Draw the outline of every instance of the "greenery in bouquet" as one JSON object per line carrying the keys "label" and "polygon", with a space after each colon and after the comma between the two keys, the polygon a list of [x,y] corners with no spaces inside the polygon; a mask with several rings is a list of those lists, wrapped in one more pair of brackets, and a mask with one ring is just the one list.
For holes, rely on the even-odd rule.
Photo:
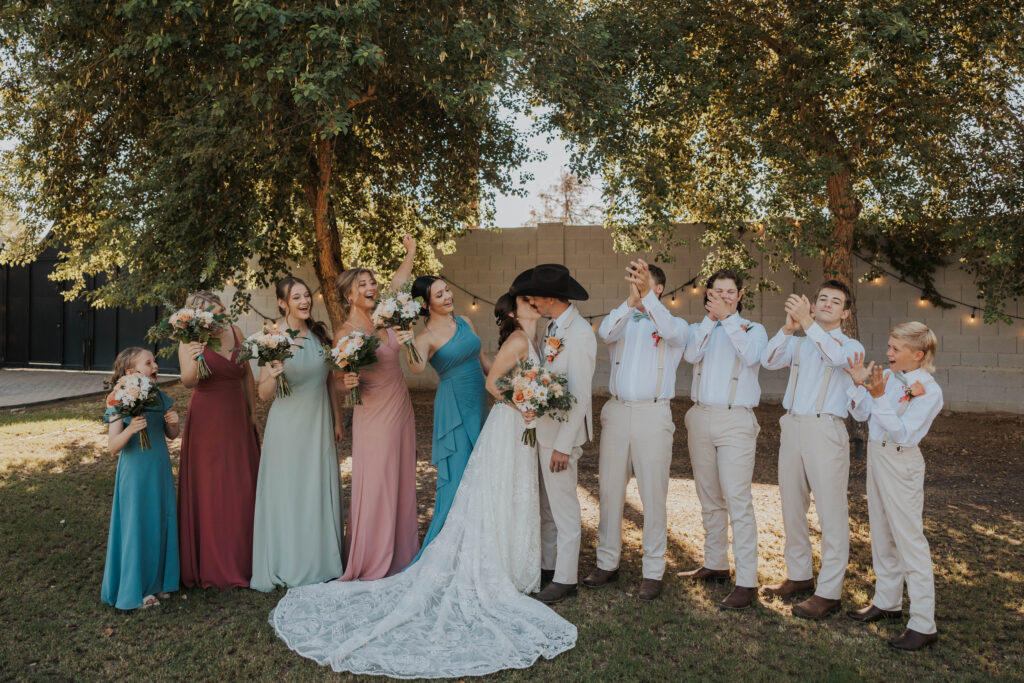
{"label": "greenery in bouquet", "polygon": [[[106,398],[106,406],[108,410],[113,408],[117,419],[131,419],[140,415],[147,411],[154,412],[159,409],[161,405],[157,388],[152,379],[136,372],[124,375],[115,384],[105,383],[105,387],[109,392]],[[151,445],[147,429],[144,429],[138,433],[141,450],[149,450]],[[104,419],[108,423],[116,418],[105,414]]]}
{"label": "greenery in bouquet", "polygon": [[[218,334],[224,326],[232,323],[227,313],[214,313],[215,307],[211,306],[204,309],[193,307],[185,307],[177,310],[151,327],[146,336],[150,341],[158,342],[164,339],[172,339],[179,343],[203,342],[210,350],[220,351],[221,343]],[[210,377],[211,372],[202,352],[197,359],[199,377],[203,379]]]}
{"label": "greenery in bouquet", "polygon": [[[356,330],[338,340],[327,352],[325,359],[326,364],[333,370],[346,373],[357,373],[362,369],[370,366],[378,361],[376,351],[380,343],[379,338],[375,335],[367,335],[360,331]],[[361,405],[358,386],[352,388],[350,392],[350,405]]]}
{"label": "greenery in bouquet", "polygon": [[[504,401],[514,406],[522,412],[535,411],[538,417],[547,415],[559,421],[567,419],[567,413],[576,399],[568,390],[568,380],[564,374],[552,372],[528,360],[518,362],[504,377],[498,380],[496,385]],[[523,434],[523,443],[531,447],[536,445],[536,430],[534,422],[528,422]]]}
{"label": "greenery in bouquet", "polygon": [[[373,323],[377,329],[390,328],[397,328],[403,330],[409,330],[420,315],[424,305],[422,297],[413,297],[408,286],[404,286],[396,292],[386,291],[380,297],[371,317]],[[418,364],[422,362],[422,358],[410,339],[406,344],[407,359],[410,364]]]}
{"label": "greenery in bouquet", "polygon": [[[294,330],[283,331],[264,327],[261,331],[250,335],[245,338],[238,348],[239,352],[236,360],[239,364],[255,359],[260,367],[274,361],[285,361],[293,356],[291,349],[294,339],[298,332]],[[277,397],[291,396],[291,388],[283,371],[277,378]]]}

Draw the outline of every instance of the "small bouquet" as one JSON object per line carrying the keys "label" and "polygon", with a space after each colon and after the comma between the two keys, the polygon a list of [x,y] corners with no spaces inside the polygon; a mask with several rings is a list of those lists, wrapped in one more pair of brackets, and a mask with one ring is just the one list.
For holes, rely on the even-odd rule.
{"label": "small bouquet", "polygon": [[[380,343],[379,338],[375,335],[369,335],[357,330],[344,337],[340,338],[334,346],[330,348],[325,359],[326,364],[333,370],[347,373],[356,372],[377,362],[376,350]],[[350,405],[361,405],[358,387],[353,387],[350,393]]]}
{"label": "small bouquet", "polygon": [[[206,309],[187,307],[179,309],[150,328],[147,337],[155,342],[166,338],[170,338],[180,343],[189,343],[196,342],[205,343],[211,350],[220,351],[220,339],[216,336],[223,327],[230,322],[227,313],[214,314],[215,307],[211,306]],[[197,360],[199,378],[206,379],[212,374],[201,352]]]}
{"label": "small bouquet", "polygon": [[[377,329],[390,328],[398,328],[402,330],[409,330],[414,322],[419,316],[423,306],[423,297],[413,297],[405,287],[397,292],[385,292],[379,300],[372,315],[372,321]],[[422,358],[411,340],[406,342],[407,359],[410,364],[418,364],[422,362]]]}
{"label": "small bouquet", "polygon": [[[104,387],[111,390],[106,399],[106,406],[114,409],[119,419],[136,417],[149,410],[159,409],[160,405],[159,398],[155,384],[150,378],[138,373],[131,373],[123,376],[112,386],[108,384]],[[148,431],[144,429],[138,433],[141,450],[149,450],[151,446]]]}
{"label": "small bouquet", "polygon": [[[261,332],[250,335],[241,343],[236,361],[240,364],[253,359],[257,359],[257,364],[261,367],[272,361],[283,361],[292,357],[291,345],[297,332],[293,330],[282,331],[274,329],[263,328]],[[277,376],[277,398],[291,396],[291,389],[284,373]]]}
{"label": "small bouquet", "polygon": [[[535,411],[537,416],[548,415],[559,421],[565,421],[566,414],[576,399],[567,389],[567,377],[563,374],[554,373],[530,361],[520,361],[507,375],[497,381],[497,386],[503,399],[523,412],[531,410]],[[536,444],[536,431],[535,422],[528,422],[522,436],[522,443],[533,448]]]}

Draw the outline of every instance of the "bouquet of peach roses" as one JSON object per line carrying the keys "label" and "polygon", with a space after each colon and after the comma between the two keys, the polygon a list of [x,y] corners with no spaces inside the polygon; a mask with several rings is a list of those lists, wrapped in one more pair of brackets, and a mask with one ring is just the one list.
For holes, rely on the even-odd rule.
{"label": "bouquet of peach roses", "polygon": [[[376,350],[381,342],[376,335],[367,335],[357,329],[351,333],[339,339],[329,350],[325,359],[326,364],[333,370],[348,373],[354,373],[377,362]],[[350,392],[350,405],[361,405],[358,387],[353,387]]]}
{"label": "bouquet of peach roses", "polygon": [[[559,421],[565,421],[566,414],[576,399],[567,389],[567,377],[563,374],[551,372],[542,366],[538,366],[531,361],[527,360],[518,362],[509,373],[497,381],[496,385],[503,399],[523,412],[534,410],[538,416],[549,415]],[[522,436],[522,443],[532,447],[536,445],[536,431],[535,422],[528,422]]]}
{"label": "bouquet of peach roses", "polygon": [[[263,328],[261,332],[250,335],[241,343],[236,362],[241,363],[257,358],[257,364],[261,367],[272,361],[283,361],[292,357],[291,345],[297,332],[293,330],[282,331],[274,329]],[[277,378],[277,397],[291,396],[291,389],[283,372]]]}
{"label": "bouquet of peach roses", "polygon": [[[136,372],[124,375],[112,387],[108,384],[106,388],[111,390],[106,399],[107,408],[113,408],[118,419],[133,418],[142,414],[148,410],[159,409],[160,403],[155,383],[148,377]],[[149,450],[151,445],[148,433],[145,429],[138,433],[141,450]],[[107,423],[115,418],[106,418]]]}
{"label": "bouquet of peach roses", "polygon": [[[189,307],[179,309],[150,328],[146,337],[155,342],[168,337],[180,343],[202,342],[215,351],[219,351],[221,344],[217,335],[224,326],[231,323],[226,313],[213,314],[214,306],[204,309]],[[197,360],[199,378],[206,379],[212,374],[201,352]]]}

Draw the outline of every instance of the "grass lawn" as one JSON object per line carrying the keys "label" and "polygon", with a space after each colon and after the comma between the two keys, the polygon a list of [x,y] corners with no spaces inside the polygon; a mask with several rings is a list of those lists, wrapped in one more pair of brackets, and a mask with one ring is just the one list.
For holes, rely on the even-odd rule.
{"label": "grass lawn", "polygon": [[[669,570],[662,599],[643,604],[634,597],[640,580],[640,505],[634,484],[630,485],[620,583],[597,590],[586,590],[556,609],[580,628],[576,649],[526,670],[493,675],[500,680],[783,679],[1024,679],[1024,457],[1022,417],[963,414],[941,415],[923,446],[928,464],[925,517],[935,565],[940,641],[936,649],[911,654],[890,651],[883,638],[897,636],[903,625],[862,626],[839,616],[815,624],[792,618],[788,604],[770,599],[738,614],[717,608],[729,586],[683,585],[674,573],[700,564],[702,532],[682,424],[687,401],[675,404],[677,430],[670,495]],[[0,415],[0,566],[0,679],[195,678],[327,679],[338,676],[290,652],[275,636],[265,618],[284,592],[190,590],[177,592],[156,608],[126,613],[101,604],[99,597],[116,460],[105,452],[100,400],[90,399]],[[776,479],[779,407],[759,408],[760,434],[754,491],[760,535],[760,577],[763,584],[784,579],[782,522]],[[844,594],[844,608],[858,607],[870,600],[872,579],[862,459],[851,463],[851,561]],[[414,392],[420,452],[419,498],[421,533],[429,522],[434,481],[429,462],[432,393]],[[581,464],[580,497],[585,511],[581,577],[593,566],[597,523],[597,453],[591,444]],[[178,384],[167,390],[183,414],[188,391]],[[350,467],[346,443],[342,468],[346,492]],[[176,466],[178,441],[171,449]]]}

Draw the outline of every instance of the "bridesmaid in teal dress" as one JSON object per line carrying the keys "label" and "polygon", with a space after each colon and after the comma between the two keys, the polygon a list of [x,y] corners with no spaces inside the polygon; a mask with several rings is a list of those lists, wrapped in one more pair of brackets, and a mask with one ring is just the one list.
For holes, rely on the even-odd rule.
{"label": "bridesmaid in teal dress", "polygon": [[[425,363],[409,365],[410,371],[417,374],[424,370],[428,361],[440,378],[434,401],[434,426],[432,444],[432,461],[437,471],[437,489],[432,519],[415,562],[429,542],[440,532],[452,503],[486,415],[485,375],[490,369],[490,362],[483,353],[481,341],[465,318],[454,315],[453,295],[445,281],[432,275],[417,278],[412,287],[412,295],[424,298],[424,314],[427,319],[425,331],[413,340]],[[404,341],[406,333],[399,336],[399,341]]]}
{"label": "bridesmaid in teal dress", "polygon": [[[122,610],[159,605],[158,595],[162,597],[179,588],[179,564],[174,480],[166,438],[177,438],[180,428],[178,414],[170,408],[173,401],[157,389],[160,405],[135,418],[118,419],[114,408],[108,408],[104,417],[108,420],[108,448],[113,455],[119,453],[101,594],[102,601]],[[152,352],[139,347],[132,347],[121,351],[115,360],[111,385],[125,375],[135,371],[156,380],[158,367]],[[147,430],[150,442],[149,450],[141,450],[138,433]]]}
{"label": "bridesmaid in teal dress", "polygon": [[[340,406],[329,381],[323,353],[330,344],[324,325],[311,320],[312,297],[306,283],[290,276],[277,284],[277,299],[287,329],[299,331],[292,345],[292,358],[262,367],[257,391],[263,400],[275,399],[267,419],[257,481],[253,541],[252,588],[266,593],[277,585],[291,587],[321,582],[339,577],[343,573],[340,475],[336,444],[342,437]],[[292,392],[290,396],[276,398],[276,377],[284,372]]]}

